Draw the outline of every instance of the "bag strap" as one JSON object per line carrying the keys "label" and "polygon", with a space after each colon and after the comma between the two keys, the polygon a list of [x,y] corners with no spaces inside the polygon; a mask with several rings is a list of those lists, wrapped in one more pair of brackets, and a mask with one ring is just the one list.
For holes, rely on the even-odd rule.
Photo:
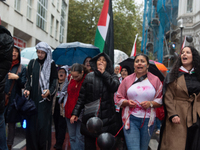
{"label": "bag strap", "polygon": [[72,77],[71,75],[68,83],[68,85],[71,81]]}
{"label": "bag strap", "polygon": [[32,76],[32,73],[36,59],[35,58],[32,64],[32,70],[30,75]]}
{"label": "bag strap", "polygon": [[[10,88],[8,94],[10,97],[11,93],[11,92],[14,86],[15,82],[15,80],[13,80]],[[21,63],[18,67],[17,72],[16,70],[16,74],[20,73],[21,71],[22,64],[21,66]]]}
{"label": "bag strap", "polygon": [[[103,89],[103,82],[101,79],[100,81],[99,84],[100,82],[99,91],[100,96],[99,100],[99,104],[97,112],[95,116],[97,117],[99,114],[100,110],[101,106],[100,108],[101,104]],[[96,83],[100,77],[96,76],[94,72],[93,71],[94,75],[93,81],[94,89],[96,88]],[[94,93],[93,93],[94,95],[96,94]]]}
{"label": "bag strap", "polygon": [[[137,84],[135,83],[140,82],[147,78],[147,74],[143,75],[143,76],[139,78],[134,82],[133,83],[132,85]],[[119,130],[114,137],[116,137],[123,128],[125,125],[125,123],[124,123],[120,129]],[[144,117],[143,122],[140,128],[142,128],[144,124],[145,117]],[[130,111],[128,118],[127,116],[127,118],[125,122],[128,120],[129,116],[130,118],[131,113]],[[145,111],[145,115],[146,117],[146,109]],[[138,103],[139,103],[139,102],[138,101]]]}
{"label": "bag strap", "polygon": [[144,75],[136,80],[132,85],[137,84],[135,83],[140,82],[147,78],[147,74]]}

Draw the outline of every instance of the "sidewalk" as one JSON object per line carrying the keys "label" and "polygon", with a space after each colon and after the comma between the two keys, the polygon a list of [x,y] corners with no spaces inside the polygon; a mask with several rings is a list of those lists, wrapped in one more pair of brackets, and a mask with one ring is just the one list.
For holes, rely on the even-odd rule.
{"label": "sidewalk", "polygon": [[[68,133],[66,133],[65,140],[63,145],[62,150],[71,150],[69,142],[69,137]],[[56,149],[52,147],[55,145],[56,141],[55,136],[55,132],[52,132],[52,137],[51,146],[51,150],[55,150]],[[26,145],[25,147],[21,150],[26,150]]]}

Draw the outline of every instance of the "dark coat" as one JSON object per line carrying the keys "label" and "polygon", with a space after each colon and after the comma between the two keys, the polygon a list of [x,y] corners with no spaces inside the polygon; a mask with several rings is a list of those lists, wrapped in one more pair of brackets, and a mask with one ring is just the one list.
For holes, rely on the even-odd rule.
{"label": "dark coat", "polygon": [[6,74],[7,74],[11,66],[12,60],[12,53],[13,49],[14,41],[10,33],[7,29],[0,25],[0,113],[1,115],[4,111],[5,101],[4,91],[6,78]]}
{"label": "dark coat", "polygon": [[[16,95],[17,94],[21,96],[22,94],[22,87],[23,89],[26,82],[26,67],[23,65],[21,65],[21,69],[18,74],[19,78],[18,80],[15,80],[15,83],[11,92],[11,96],[10,96],[8,105],[6,106],[5,113],[5,118],[6,122],[13,123],[17,122],[22,121],[22,119],[21,115],[17,111],[14,106],[13,101]],[[9,79],[8,80],[8,76],[6,76],[6,80],[5,91],[6,95],[8,93],[12,84],[13,80]],[[20,63],[16,65],[9,71],[12,73],[16,73],[18,68],[20,64]],[[20,54],[20,52],[18,53]],[[20,59],[20,55],[19,56]]]}
{"label": "dark coat", "polygon": [[[80,91],[78,100],[76,105],[72,113],[72,115],[80,116],[79,115],[80,113],[85,104],[92,102],[100,98],[101,96],[101,101],[99,114],[98,116],[103,122],[103,127],[102,132],[109,132],[113,134],[115,134],[116,130],[116,123],[114,99],[114,94],[117,90],[120,83],[116,74],[114,74],[114,71],[112,63],[110,59],[105,53],[101,53],[93,58],[90,62],[91,67],[94,72],[89,72],[91,73],[87,74],[83,83]],[[105,57],[107,62],[107,66],[105,71],[102,75],[97,69],[97,67],[96,63],[98,59],[101,55]],[[81,128],[81,133],[87,136],[91,136],[94,137],[94,135],[90,134],[87,130],[85,125],[87,121],[84,121],[84,114],[83,116],[83,122]]]}
{"label": "dark coat", "polygon": [[27,117],[27,128],[26,132],[27,132],[26,142],[27,150],[34,149],[50,149],[51,145],[51,130],[52,110],[52,101],[53,93],[54,95],[56,88],[57,76],[57,72],[54,61],[51,64],[50,84],[49,87],[51,97],[50,95],[49,97],[50,101],[46,100],[40,103],[39,101],[43,100],[40,86],[39,82],[40,72],[43,66],[39,63],[38,59],[34,60],[33,58],[28,65],[27,78],[27,82],[25,86],[25,89],[30,91],[30,97],[34,102],[36,106],[38,114]]}

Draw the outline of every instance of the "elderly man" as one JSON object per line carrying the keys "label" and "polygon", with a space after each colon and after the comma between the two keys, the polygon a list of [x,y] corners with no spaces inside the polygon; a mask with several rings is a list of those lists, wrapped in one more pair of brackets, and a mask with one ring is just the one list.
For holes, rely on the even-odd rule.
{"label": "elderly man", "polygon": [[41,42],[36,45],[36,47],[38,58],[36,59],[31,60],[29,64],[28,63],[27,78],[27,82],[25,86],[25,89],[24,94],[27,96],[31,95],[30,96],[30,97],[35,103],[37,110],[38,114],[27,117],[26,144],[27,150],[50,150],[51,144],[51,114],[52,102],[52,98],[55,93],[57,78],[57,72],[55,64],[52,60],[51,50],[50,46],[46,43],[45,42]]}

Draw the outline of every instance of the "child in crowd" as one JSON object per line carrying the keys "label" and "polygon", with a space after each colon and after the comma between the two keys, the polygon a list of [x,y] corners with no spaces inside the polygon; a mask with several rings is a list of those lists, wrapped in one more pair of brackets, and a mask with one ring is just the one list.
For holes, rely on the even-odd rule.
{"label": "child in crowd", "polygon": [[56,93],[53,99],[52,111],[55,128],[56,143],[54,146],[55,149],[58,150],[62,150],[62,146],[64,142],[66,130],[67,124],[66,125],[65,115],[64,106],[66,102],[67,96],[68,78],[67,80],[68,72],[68,66],[62,66],[58,71],[58,79],[56,87]]}

